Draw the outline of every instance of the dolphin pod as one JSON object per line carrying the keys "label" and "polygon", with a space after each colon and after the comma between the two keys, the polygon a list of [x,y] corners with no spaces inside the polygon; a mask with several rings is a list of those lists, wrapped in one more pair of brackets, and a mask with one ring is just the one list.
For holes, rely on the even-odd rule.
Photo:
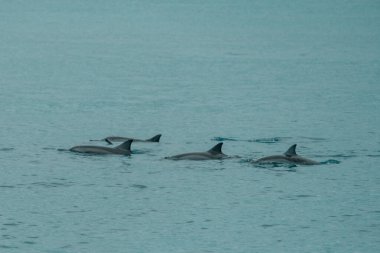
{"label": "dolphin pod", "polygon": [[[110,136],[98,141],[105,141],[112,145],[112,141],[118,142],[123,141],[123,143],[115,147],[93,146],[89,145],[79,146],[75,146],[69,149],[68,151],[91,154],[108,154],[131,155],[131,142],[159,142],[161,134],[159,134],[148,139],[144,140],[126,137]],[[256,160],[252,160],[251,163],[256,164],[280,164],[303,165],[316,165],[322,163],[301,156],[296,153],[297,144],[290,146],[286,152],[282,154],[263,157]],[[229,156],[223,153],[222,150],[223,142],[220,142],[207,151],[186,153],[165,157],[165,159],[174,160],[211,160],[231,158],[239,158],[239,156]]]}
{"label": "dolphin pod", "polygon": [[261,158],[255,161],[253,161],[253,163],[258,164],[278,163],[283,164],[306,165],[315,165],[320,164],[320,163],[303,157],[298,155],[296,152],[296,145],[298,144],[293,144],[284,154],[280,155],[274,155]]}

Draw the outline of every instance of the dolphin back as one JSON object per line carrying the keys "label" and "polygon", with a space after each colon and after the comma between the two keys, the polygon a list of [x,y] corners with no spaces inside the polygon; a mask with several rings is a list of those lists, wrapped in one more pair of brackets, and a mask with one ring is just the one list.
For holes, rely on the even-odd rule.
{"label": "dolphin back", "polygon": [[222,159],[226,157],[226,155],[222,153],[221,148],[223,144],[222,142],[216,145],[209,150],[205,152],[198,152],[186,153],[173,156],[169,157],[165,157],[166,159],[177,160],[207,160],[218,159]]}
{"label": "dolphin back", "polygon": [[298,155],[296,152],[296,148],[297,144],[295,144],[288,148],[288,150],[282,155],[274,155],[261,158],[253,162],[254,163],[279,163],[301,165],[315,165],[320,164],[320,163],[303,157]]}

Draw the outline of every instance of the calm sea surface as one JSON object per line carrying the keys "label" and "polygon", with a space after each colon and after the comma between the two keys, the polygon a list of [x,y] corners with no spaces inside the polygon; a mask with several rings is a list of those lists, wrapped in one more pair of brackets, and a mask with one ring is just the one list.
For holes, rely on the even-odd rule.
{"label": "calm sea surface", "polygon": [[[267,1],[121,1],[41,1],[0,0],[0,252],[91,253],[113,252],[118,253],[176,253],[213,252],[217,253],[288,252],[380,252],[380,4],[377,0]],[[86,156],[64,151],[75,145],[98,144],[88,141],[112,135],[147,138],[162,133],[161,143],[132,143],[133,156]],[[265,156],[283,153],[293,143],[298,143],[298,154],[324,163],[318,166],[276,167],[255,167],[248,161]],[[223,161],[168,161],[162,157],[186,152],[207,150],[222,140],[224,153],[242,157]]]}

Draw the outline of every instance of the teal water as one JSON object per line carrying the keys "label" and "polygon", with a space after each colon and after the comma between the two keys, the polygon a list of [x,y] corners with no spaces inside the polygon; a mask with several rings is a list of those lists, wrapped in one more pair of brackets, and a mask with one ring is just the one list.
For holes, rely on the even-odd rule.
{"label": "teal water", "polygon": [[[380,113],[380,5],[378,1],[224,1],[3,1],[0,8],[0,252],[45,252],[49,253],[102,252],[378,252],[380,248]],[[112,135],[148,138],[159,133],[163,135],[160,143],[132,143],[133,156],[84,156],[60,150]],[[249,161],[263,156],[282,153],[293,143],[298,143],[298,154],[325,163],[319,166],[275,167],[254,167]],[[220,141],[224,141],[223,152],[242,158],[220,161],[167,161],[163,157],[186,152],[207,150]]]}

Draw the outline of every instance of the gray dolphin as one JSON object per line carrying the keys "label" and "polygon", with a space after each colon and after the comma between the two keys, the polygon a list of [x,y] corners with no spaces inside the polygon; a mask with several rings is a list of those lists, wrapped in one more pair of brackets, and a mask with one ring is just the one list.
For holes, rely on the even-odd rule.
{"label": "gray dolphin", "polygon": [[124,142],[120,145],[114,148],[99,146],[75,146],[69,149],[69,151],[82,153],[93,154],[111,154],[130,155],[131,153],[131,144],[134,140],[129,140]]}
{"label": "gray dolphin", "polygon": [[320,164],[320,163],[297,155],[296,150],[296,145],[298,144],[294,144],[282,155],[276,155],[264,157],[259,159],[255,161],[252,162],[256,164],[277,163],[281,163],[299,165],[315,165]]}
{"label": "gray dolphin", "polygon": [[157,134],[159,135],[156,135],[151,138],[145,140],[133,138],[127,137],[114,136],[110,136],[100,140],[89,140],[92,141],[105,141],[110,144],[112,144],[112,142],[124,142],[128,140],[132,140],[136,142],[159,142],[160,138],[161,138],[161,134]]}
{"label": "gray dolphin", "polygon": [[205,152],[198,152],[186,153],[173,156],[169,157],[165,157],[165,159],[178,160],[203,160],[220,159],[227,158],[228,156],[222,153],[221,149],[223,144],[222,142],[216,145],[209,150]]}

